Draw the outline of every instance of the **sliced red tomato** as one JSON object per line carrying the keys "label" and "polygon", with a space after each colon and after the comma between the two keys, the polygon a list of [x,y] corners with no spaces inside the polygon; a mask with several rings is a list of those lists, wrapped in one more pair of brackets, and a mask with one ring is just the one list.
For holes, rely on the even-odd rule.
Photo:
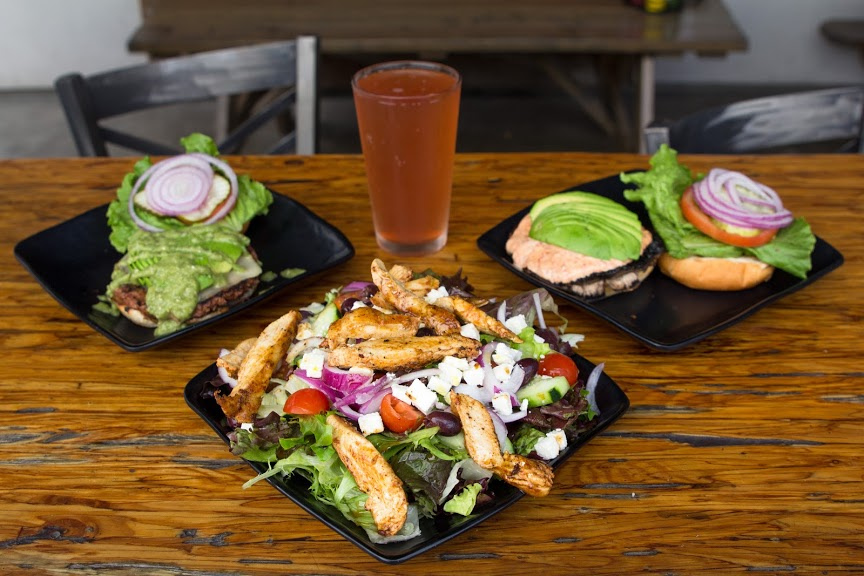
{"label": "sliced red tomato", "polygon": [[552,377],[559,376],[564,376],[572,387],[577,381],[579,373],[578,368],[570,357],[559,353],[549,353],[542,358],[539,363],[538,374]]}
{"label": "sliced red tomato", "polygon": [[311,415],[326,411],[330,408],[329,400],[325,394],[319,390],[312,388],[306,388],[297,391],[291,394],[286,401],[283,410],[286,414],[305,415]]}
{"label": "sliced red tomato", "polygon": [[416,430],[423,423],[424,417],[423,413],[407,403],[395,397],[391,394],[387,394],[382,400],[380,412],[383,423],[387,429],[397,433],[402,433]]}
{"label": "sliced red tomato", "polygon": [[702,211],[695,202],[691,188],[688,188],[682,196],[680,204],[683,215],[689,222],[701,232],[714,239],[727,244],[739,247],[757,247],[766,244],[772,240],[777,233],[777,229],[769,229],[761,231],[757,235],[747,236],[732,233],[718,226],[713,219]]}

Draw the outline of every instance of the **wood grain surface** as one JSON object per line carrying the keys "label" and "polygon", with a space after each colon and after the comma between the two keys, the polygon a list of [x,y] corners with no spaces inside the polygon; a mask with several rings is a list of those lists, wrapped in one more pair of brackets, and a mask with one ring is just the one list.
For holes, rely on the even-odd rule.
{"label": "wood grain surface", "polygon": [[[807,218],[816,233],[845,255],[845,264],[824,278],[702,342],[675,353],[654,352],[583,311],[563,304],[562,312],[586,338],[578,352],[594,362],[605,361],[607,373],[627,392],[633,406],[624,417],[587,445],[562,467],[549,497],[525,499],[476,528],[400,566],[381,565],[264,483],[242,490],[251,472],[183,402],[185,383],[213,360],[219,349],[254,334],[286,310],[319,299],[327,289],[367,275],[372,258],[398,261],[375,246],[361,158],[357,156],[228,158],[235,168],[298,200],[345,232],[357,248],[354,259],[235,317],[155,349],[138,353],[125,352],[67,312],[14,260],[12,249],[19,240],[110,200],[133,159],[14,160],[0,162],[0,343],[4,364],[0,380],[0,574],[240,575],[245,574],[670,574],[864,574],[864,481],[862,419],[864,415],[864,306],[863,155],[765,157],[682,157],[696,171],[718,165],[744,171],[777,189],[793,212]],[[466,154],[457,158],[450,239],[444,251],[426,258],[399,261],[452,274],[461,267],[480,294],[506,296],[530,287],[476,249],[477,236],[539,197],[582,182],[648,166],[644,155],[560,154]]]}

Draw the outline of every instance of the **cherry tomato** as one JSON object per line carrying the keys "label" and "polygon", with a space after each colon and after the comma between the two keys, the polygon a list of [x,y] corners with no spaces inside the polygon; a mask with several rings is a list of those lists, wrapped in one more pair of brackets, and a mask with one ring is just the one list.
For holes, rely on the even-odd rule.
{"label": "cherry tomato", "polygon": [[401,433],[416,430],[423,423],[424,419],[423,413],[407,403],[395,397],[391,394],[387,394],[382,400],[380,411],[382,420],[386,428],[394,432]]}
{"label": "cherry tomato", "polygon": [[762,230],[758,234],[751,236],[746,236],[732,233],[718,226],[711,217],[704,213],[698,206],[693,197],[692,189],[688,188],[682,196],[680,204],[683,215],[689,222],[701,232],[714,239],[727,244],[739,247],[758,247],[771,241],[777,233],[777,229]]}
{"label": "cherry tomato", "polygon": [[575,362],[568,356],[558,353],[549,353],[539,363],[538,374],[548,376],[564,376],[572,387],[577,381],[579,372]]}
{"label": "cherry tomato", "polygon": [[317,414],[330,408],[329,400],[325,394],[319,390],[312,388],[304,388],[291,394],[286,401],[283,410],[286,414],[305,415]]}

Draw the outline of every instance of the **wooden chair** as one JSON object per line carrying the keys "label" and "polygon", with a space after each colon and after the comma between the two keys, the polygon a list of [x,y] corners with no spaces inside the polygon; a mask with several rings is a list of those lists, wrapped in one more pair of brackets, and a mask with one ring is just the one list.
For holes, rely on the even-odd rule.
{"label": "wooden chair", "polygon": [[142,110],[175,104],[217,100],[223,104],[233,97],[274,92],[278,94],[232,126],[226,127],[224,135],[213,134],[221,153],[235,153],[250,136],[270,121],[293,114],[293,122],[288,131],[267,152],[272,154],[281,153],[314,154],[317,149],[318,110],[317,95],[318,43],[315,36],[302,36],[293,40],[206,52],[160,60],[149,63],[87,76],[76,73],[60,76],[55,83],[55,89],[66,115],[78,151],[81,156],[108,156],[108,143],[146,154],[167,155],[181,152],[179,146],[171,146],[102,125],[102,120]]}
{"label": "wooden chair", "polygon": [[864,152],[864,139],[861,134],[864,127],[864,86],[839,88],[795,93],[749,100],[704,110],[671,122],[653,122],[643,131],[646,153],[653,154],[664,142],[681,153],[724,154],[811,151],[807,147],[816,144],[833,144],[832,148],[815,150],[822,152]]}

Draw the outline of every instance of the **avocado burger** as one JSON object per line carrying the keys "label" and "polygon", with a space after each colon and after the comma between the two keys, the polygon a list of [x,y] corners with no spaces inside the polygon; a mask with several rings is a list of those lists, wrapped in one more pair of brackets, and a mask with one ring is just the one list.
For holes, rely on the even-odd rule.
{"label": "avocado burger", "polygon": [[621,174],[622,182],[635,184],[637,188],[624,191],[627,200],[644,202],[654,229],[665,244],[665,251],[659,261],[659,267],[664,274],[691,288],[702,290],[733,291],[754,287],[771,278],[775,268],[804,279],[811,268],[811,254],[815,245],[815,237],[805,219],[792,217],[774,190],[738,172],[715,168],[703,177],[694,177],[688,168],[678,162],[676,152],[664,144],[652,158],[650,171]]}
{"label": "avocado burger", "polygon": [[580,297],[596,298],[634,290],[653,270],[662,248],[650,231],[644,228],[636,215],[620,204],[603,196],[581,191],[571,191],[553,195],[537,201],[520,222],[506,243],[506,250],[517,268],[527,271]]}

